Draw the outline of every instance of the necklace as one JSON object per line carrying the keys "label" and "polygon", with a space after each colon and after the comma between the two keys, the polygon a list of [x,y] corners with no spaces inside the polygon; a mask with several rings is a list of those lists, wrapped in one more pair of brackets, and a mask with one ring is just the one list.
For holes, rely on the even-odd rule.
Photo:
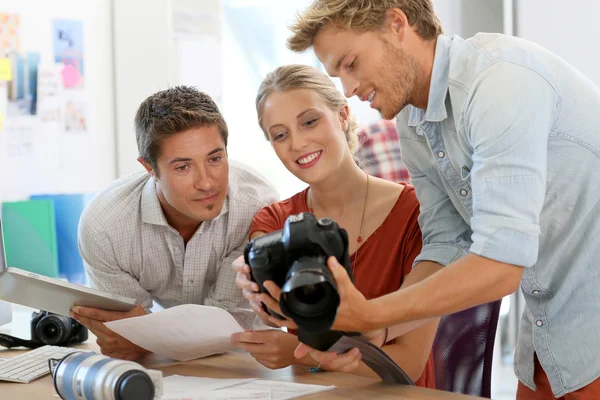
{"label": "necklace", "polygon": [[[357,240],[358,245],[356,250],[354,254],[354,259],[351,266],[353,272],[354,272],[356,263],[358,257],[358,253],[360,246],[361,241],[362,243],[362,231],[368,196],[369,188],[369,175],[365,174],[367,178],[367,182],[366,187],[362,213],[360,225],[359,230],[359,234]],[[308,196],[308,204],[307,204],[309,212],[314,214],[314,210],[312,207],[312,190],[309,189]]]}

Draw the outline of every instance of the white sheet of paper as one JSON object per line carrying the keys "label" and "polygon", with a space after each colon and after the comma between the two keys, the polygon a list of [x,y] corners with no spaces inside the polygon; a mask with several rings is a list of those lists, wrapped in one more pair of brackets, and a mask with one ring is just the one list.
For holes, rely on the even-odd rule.
{"label": "white sheet of paper", "polygon": [[[281,381],[261,380],[255,380],[250,382],[241,384],[231,388],[237,390],[243,390],[249,392],[262,392],[269,391],[271,400],[286,400],[318,393],[335,389],[335,386],[329,386],[305,384]],[[220,393],[218,389],[215,393]]]}
{"label": "white sheet of paper", "polygon": [[108,328],[139,346],[156,354],[180,361],[186,361],[237,349],[230,342],[231,334],[245,331],[228,312],[221,308],[191,304],[185,304],[143,316],[108,322],[104,323]]}
{"label": "white sheet of paper", "polygon": [[195,377],[176,375],[163,378],[163,394],[162,399],[197,398],[202,398],[208,392],[250,382],[257,379],[219,379],[200,377]]}
{"label": "white sheet of paper", "polygon": [[250,392],[241,390],[229,389],[224,389],[218,391],[203,393],[201,394],[183,397],[178,397],[164,396],[159,399],[163,400],[272,400],[270,391],[256,392]]}
{"label": "white sheet of paper", "polygon": [[291,382],[250,379],[219,379],[173,375],[163,379],[163,393],[162,400],[262,400],[286,400],[335,389],[335,386],[327,386],[295,383]]}

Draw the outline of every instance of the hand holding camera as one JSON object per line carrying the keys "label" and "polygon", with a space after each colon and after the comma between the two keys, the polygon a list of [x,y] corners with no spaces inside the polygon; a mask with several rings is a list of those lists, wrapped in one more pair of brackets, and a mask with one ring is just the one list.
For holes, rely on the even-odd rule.
{"label": "hand holding camera", "polygon": [[[352,277],[348,247],[348,237],[346,231],[338,226],[336,222],[328,218],[318,220],[311,212],[288,216],[283,229],[254,239],[246,247],[244,257],[251,270],[251,277],[258,285],[260,293],[270,293],[264,283],[271,281],[278,287],[271,287],[271,295],[279,299],[279,307],[265,308],[264,311],[282,320],[284,315],[292,319],[298,327],[298,337],[300,341],[318,349],[326,350],[342,336],[341,332],[329,331],[336,317],[340,299],[334,278],[326,264],[329,257],[334,257],[341,261],[349,277]],[[268,304],[270,299],[263,297]],[[277,293],[280,286],[281,292]]]}
{"label": "hand holding camera", "polygon": [[[298,327],[298,338],[302,344],[296,349],[295,356],[301,359],[309,354],[322,365],[338,371],[349,372],[356,368],[362,361],[387,382],[414,384],[406,373],[382,350],[370,341],[380,336],[379,331],[371,337],[361,337],[357,332],[331,331],[332,325],[341,326],[353,326],[352,319],[364,320],[364,313],[370,312],[367,300],[353,285],[347,233],[329,218],[317,219],[311,212],[289,216],[282,230],[253,239],[245,248],[244,259],[250,268],[251,278],[257,285],[243,281],[238,274],[238,285],[243,282],[248,293],[258,286],[259,292],[258,298],[263,304],[264,313],[271,315],[270,320],[277,321],[272,317],[284,319],[284,315],[292,319]],[[255,294],[244,293],[247,299],[256,301]],[[244,269],[237,266],[238,273],[243,275]]]}

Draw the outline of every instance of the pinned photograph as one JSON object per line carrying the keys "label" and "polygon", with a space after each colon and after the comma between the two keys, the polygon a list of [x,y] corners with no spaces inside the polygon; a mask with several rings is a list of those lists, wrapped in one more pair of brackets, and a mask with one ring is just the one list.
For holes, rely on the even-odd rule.
{"label": "pinned photograph", "polygon": [[82,88],[84,84],[84,64],[83,25],[82,21],[77,20],[57,19],[53,21],[53,35],[54,57],[55,62],[59,62],[64,64],[64,68],[61,72],[63,86],[68,89],[77,88]]}

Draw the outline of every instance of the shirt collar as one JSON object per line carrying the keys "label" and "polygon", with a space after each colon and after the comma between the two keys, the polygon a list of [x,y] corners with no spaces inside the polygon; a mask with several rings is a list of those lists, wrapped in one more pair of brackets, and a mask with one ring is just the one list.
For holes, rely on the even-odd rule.
{"label": "shirt collar", "polygon": [[[149,224],[166,226],[170,226],[165,217],[156,192],[154,177],[150,176],[143,188],[141,200],[141,213],[142,221]],[[227,213],[229,209],[229,197],[230,193],[228,189],[228,194],[225,199],[221,212],[214,220],[217,220]],[[207,225],[205,222],[200,225],[202,231],[204,229],[203,226]]]}
{"label": "shirt collar", "polygon": [[449,52],[453,40],[443,35],[439,35],[437,39],[433,66],[432,70],[428,100],[428,105],[425,111],[416,107],[411,107],[409,118],[409,126],[416,126],[423,121],[437,122],[442,121],[447,118],[447,112],[445,103],[448,91],[449,69]]}
{"label": "shirt collar", "polygon": [[155,225],[169,226],[165,217],[156,192],[154,178],[150,176],[143,188],[141,202],[141,210],[142,222]]}

